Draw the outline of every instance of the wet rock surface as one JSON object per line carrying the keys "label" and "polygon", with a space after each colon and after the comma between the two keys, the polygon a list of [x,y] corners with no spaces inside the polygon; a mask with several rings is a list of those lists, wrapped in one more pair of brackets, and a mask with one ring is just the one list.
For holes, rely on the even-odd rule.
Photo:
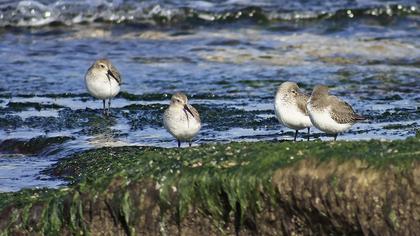
{"label": "wet rock surface", "polygon": [[5,154],[32,154],[32,155],[36,154],[40,154],[48,148],[53,148],[50,146],[56,146],[61,144],[73,138],[69,137],[52,137],[38,136],[40,137],[33,138],[27,141],[23,140],[15,139],[11,139],[0,142],[0,153]]}
{"label": "wet rock surface", "polygon": [[29,234],[33,233],[52,234],[101,234],[107,232],[117,235],[195,234],[216,235],[317,235],[348,234],[408,235],[418,233],[420,211],[419,198],[420,186],[417,180],[420,176],[420,136],[403,140],[389,141],[321,142],[280,142],[233,143],[210,145],[187,149],[168,149],[153,147],[126,147],[104,148],[80,153],[61,160],[45,173],[71,181],[69,187],[57,189],[30,190],[0,194],[0,229],[7,234]]}

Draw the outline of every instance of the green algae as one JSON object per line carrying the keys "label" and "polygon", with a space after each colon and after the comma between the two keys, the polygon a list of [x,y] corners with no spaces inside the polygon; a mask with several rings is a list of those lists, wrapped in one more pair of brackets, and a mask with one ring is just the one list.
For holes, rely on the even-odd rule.
{"label": "green algae", "polygon": [[57,99],[58,98],[83,98],[90,97],[92,96],[88,93],[46,93],[48,94],[38,95],[36,96],[40,97],[44,97]]}
{"label": "green algae", "polygon": [[[203,215],[208,216],[221,233],[225,230],[223,225],[234,217],[238,229],[260,213],[268,201],[275,206],[278,195],[271,182],[274,171],[294,165],[302,161],[312,160],[319,165],[330,162],[343,163],[351,161],[361,161],[363,168],[381,171],[391,167],[398,173],[404,173],[420,160],[420,138],[418,136],[399,141],[319,142],[265,142],[247,143],[243,142],[224,144],[210,144],[192,148],[180,149],[167,149],[151,147],[133,147],[105,148],[84,152],[63,160],[46,172],[71,181],[70,187],[57,190],[26,190],[15,193],[0,194],[0,211],[10,208],[15,212],[8,222],[15,229],[24,230],[29,228],[34,206],[41,205],[42,213],[35,230],[51,236],[64,228],[75,234],[87,234],[92,230],[87,223],[86,207],[99,199],[104,199],[115,223],[120,224],[127,236],[136,234],[136,219],[140,218],[139,201],[144,202],[145,195],[135,193],[147,188],[141,183],[151,181],[152,188],[158,192],[156,202],[160,207],[162,216],[161,220],[165,221],[165,212],[173,213],[178,224],[194,210]],[[338,193],[340,181],[338,176],[329,180]],[[397,215],[391,211],[388,218],[396,225]]]}
{"label": "green algae", "polygon": [[158,100],[159,101],[168,99],[169,95],[165,93],[152,93],[144,94],[138,95],[140,94],[134,94],[122,91],[118,95],[118,97],[120,97],[130,101],[136,101],[141,100],[150,101],[154,101]]}
{"label": "green algae", "polygon": [[57,104],[45,104],[34,102],[10,102],[6,105],[10,108],[16,111],[20,111],[25,110],[29,108],[33,108],[38,111],[42,110],[43,109],[57,109],[64,108],[64,107]]}
{"label": "green algae", "polygon": [[393,124],[387,125],[382,128],[387,129],[392,129],[390,130],[397,129],[395,130],[402,129],[414,129],[418,127],[419,126],[415,121],[414,123],[406,124]]}
{"label": "green algae", "polygon": [[36,116],[36,114],[27,118],[23,119],[18,115],[10,115],[8,114],[0,118],[0,127],[6,129],[28,128],[41,129],[44,131],[65,130],[77,128],[83,128],[83,131],[88,131],[85,133],[98,133],[93,131],[100,129],[100,127],[104,127],[111,126],[116,124],[116,117],[112,116],[108,117],[103,116],[102,110],[82,109],[73,110],[69,108],[63,108],[58,111],[58,117],[50,116]]}

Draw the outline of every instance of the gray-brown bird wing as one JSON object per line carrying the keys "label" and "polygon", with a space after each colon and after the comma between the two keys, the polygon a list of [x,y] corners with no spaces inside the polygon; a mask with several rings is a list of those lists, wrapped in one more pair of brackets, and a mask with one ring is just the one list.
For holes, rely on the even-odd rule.
{"label": "gray-brown bird wing", "polygon": [[355,112],[351,106],[346,102],[334,96],[330,96],[329,98],[329,102],[331,105],[331,110],[330,112],[332,119],[336,121],[337,123],[342,124],[354,123],[359,120],[363,120],[364,118],[355,113]]}
{"label": "gray-brown bird wing", "polygon": [[309,115],[307,108],[307,102],[309,98],[306,94],[302,93],[300,93],[296,98],[297,106],[299,110],[300,111],[306,115]]}
{"label": "gray-brown bird wing", "polygon": [[198,112],[194,107],[188,104],[189,105],[187,105],[190,110],[194,116],[195,119],[199,122],[201,122],[199,113]]}
{"label": "gray-brown bird wing", "polygon": [[122,83],[122,78],[120,72],[111,64],[110,63],[109,69],[111,72],[113,76],[112,76],[118,83],[120,86]]}

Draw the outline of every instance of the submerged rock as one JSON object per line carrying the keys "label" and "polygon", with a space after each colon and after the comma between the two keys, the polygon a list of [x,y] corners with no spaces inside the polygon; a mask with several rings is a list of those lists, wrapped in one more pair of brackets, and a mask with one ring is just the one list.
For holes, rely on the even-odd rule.
{"label": "submerged rock", "polygon": [[23,154],[39,154],[46,150],[46,149],[56,145],[61,144],[69,140],[73,139],[73,138],[65,136],[49,137],[43,136],[39,136],[28,140],[16,139],[10,139],[4,140],[0,142],[0,153]]}
{"label": "submerged rock", "polygon": [[281,142],[233,143],[201,146],[196,148],[170,149],[147,147],[133,147],[105,148],[84,152],[62,160],[45,172],[71,182],[69,187],[59,189],[31,190],[0,194],[0,231],[6,235],[39,233],[52,235],[61,234],[162,235],[222,235],[334,235],[338,234],[413,235],[420,230],[420,206],[417,201],[420,195],[420,156],[420,136],[400,141],[385,142],[379,141],[337,142]]}

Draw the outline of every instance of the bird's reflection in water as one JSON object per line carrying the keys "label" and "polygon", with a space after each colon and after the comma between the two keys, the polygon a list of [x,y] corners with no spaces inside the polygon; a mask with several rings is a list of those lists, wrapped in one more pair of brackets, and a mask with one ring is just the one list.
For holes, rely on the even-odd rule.
{"label": "bird's reflection in water", "polygon": [[108,128],[103,129],[103,132],[92,135],[90,139],[89,137],[89,142],[93,147],[97,148],[106,147],[128,146],[133,144],[126,142],[119,139],[119,134],[117,130],[115,130]]}

